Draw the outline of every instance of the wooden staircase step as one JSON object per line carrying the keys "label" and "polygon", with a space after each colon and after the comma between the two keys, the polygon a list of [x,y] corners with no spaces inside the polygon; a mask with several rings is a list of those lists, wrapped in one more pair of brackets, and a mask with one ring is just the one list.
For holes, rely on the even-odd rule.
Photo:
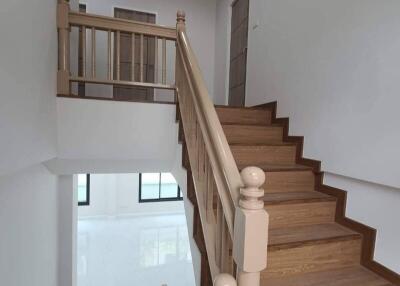
{"label": "wooden staircase step", "polygon": [[262,186],[267,193],[292,192],[306,192],[315,190],[315,176],[312,170],[304,169],[305,170],[291,169],[293,170],[269,171],[265,171],[266,179],[264,185]]}
{"label": "wooden staircase step", "polygon": [[360,264],[361,246],[362,241],[361,235],[339,225],[335,223],[312,225],[271,229],[269,233],[268,258],[268,268],[261,273],[262,279],[269,279],[289,276],[356,266]]}
{"label": "wooden staircase step", "polygon": [[309,203],[319,202],[336,201],[336,198],[325,194],[320,192],[312,191],[308,191],[306,192],[294,192],[266,193],[264,196],[264,203],[269,206],[270,205],[290,204]]}
{"label": "wooden staircase step", "polygon": [[252,125],[248,125],[224,124],[223,128],[229,144],[241,143],[246,144],[255,144],[270,143],[283,142],[283,127],[278,125],[270,125],[262,126]]}
{"label": "wooden staircase step", "polygon": [[298,226],[311,225],[329,223],[333,223],[335,219],[336,203],[336,198],[324,194],[319,192],[311,191],[306,192],[280,193],[269,193],[264,196],[265,208],[269,215],[270,219],[270,229],[281,228],[288,228]]}
{"label": "wooden staircase step", "polygon": [[216,107],[217,113],[220,120],[222,124],[245,124],[264,125],[271,124],[271,119],[272,115],[271,110],[267,109],[250,108],[246,108],[224,107],[220,106]]}
{"label": "wooden staircase step", "polygon": [[312,169],[313,168],[304,165],[296,164],[281,164],[261,163],[250,164],[246,163],[237,163],[238,168],[240,171],[249,166],[255,166],[260,168],[266,172],[294,172],[307,171],[311,171]]}
{"label": "wooden staircase step", "polygon": [[329,223],[325,224],[321,224],[301,226],[280,228],[271,230],[269,233],[269,243],[268,248],[272,250],[278,250],[286,248],[294,248],[303,246],[347,240],[353,240],[362,238],[360,234],[336,223]]}
{"label": "wooden staircase step", "polygon": [[267,279],[261,280],[261,286],[267,286],[271,285],[278,286],[390,286],[392,284],[362,266],[353,267],[317,272],[278,278]]}
{"label": "wooden staircase step", "polygon": [[278,144],[269,144],[267,145],[232,145],[231,148],[232,152],[237,164],[241,165],[245,165],[252,166],[259,164],[271,164],[290,165],[294,165],[296,160],[296,145]]}

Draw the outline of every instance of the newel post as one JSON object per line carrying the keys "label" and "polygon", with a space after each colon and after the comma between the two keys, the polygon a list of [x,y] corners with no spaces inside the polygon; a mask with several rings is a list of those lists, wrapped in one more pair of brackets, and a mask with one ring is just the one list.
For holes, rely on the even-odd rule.
{"label": "newel post", "polygon": [[237,276],[237,281],[239,286],[260,286],[260,272],[266,268],[267,264],[267,254],[268,228],[269,218],[267,213],[264,209],[264,201],[263,203],[264,190],[260,188],[265,183],[265,175],[264,171],[256,167],[248,167],[242,170],[241,175],[244,186],[240,191],[241,197],[240,201],[235,213],[234,237],[233,248],[233,257],[238,267]]}
{"label": "newel post", "polygon": [[70,37],[69,16],[69,3],[63,0],[59,0],[57,8],[57,17],[58,39],[58,61],[57,84],[57,94],[70,95],[70,84],[69,80],[70,74],[70,62],[69,53]]}
{"label": "newel post", "polygon": [[185,28],[186,15],[185,12],[182,10],[178,10],[177,13],[177,26],[176,24],[177,32],[178,32],[183,30],[184,32]]}
{"label": "newel post", "polygon": [[216,286],[237,286],[237,283],[233,276],[232,276],[228,274],[220,274],[215,277],[213,285]]}

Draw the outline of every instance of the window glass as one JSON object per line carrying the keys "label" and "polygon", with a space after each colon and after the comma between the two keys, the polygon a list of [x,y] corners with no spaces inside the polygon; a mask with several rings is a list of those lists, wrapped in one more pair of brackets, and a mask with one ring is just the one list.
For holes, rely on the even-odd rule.
{"label": "window glass", "polygon": [[160,174],[158,173],[144,173],[142,174],[141,175],[141,199],[144,200],[155,199],[159,199],[159,194]]}
{"label": "window glass", "polygon": [[150,202],[163,201],[182,200],[182,194],[177,183],[175,179],[171,173],[143,173],[138,176],[140,176],[140,180],[139,202]]}
{"label": "window glass", "polygon": [[176,181],[174,177],[173,177],[171,173],[161,173],[161,185],[160,198],[177,198],[178,196],[178,186]]}
{"label": "window glass", "polygon": [[87,182],[88,175],[86,174],[78,174],[78,203],[81,204],[87,204],[88,202],[88,189],[87,191],[88,185],[88,180]]}

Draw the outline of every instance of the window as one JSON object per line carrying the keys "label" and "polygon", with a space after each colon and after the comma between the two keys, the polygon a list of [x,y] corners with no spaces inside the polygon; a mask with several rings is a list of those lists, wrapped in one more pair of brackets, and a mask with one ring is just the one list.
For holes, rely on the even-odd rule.
{"label": "window", "polygon": [[182,194],[178,185],[174,177],[169,173],[143,173],[139,175],[139,203],[146,202],[173,201],[181,200],[183,199]]}
{"label": "window", "polygon": [[81,206],[88,206],[90,202],[90,174],[78,174],[78,205]]}

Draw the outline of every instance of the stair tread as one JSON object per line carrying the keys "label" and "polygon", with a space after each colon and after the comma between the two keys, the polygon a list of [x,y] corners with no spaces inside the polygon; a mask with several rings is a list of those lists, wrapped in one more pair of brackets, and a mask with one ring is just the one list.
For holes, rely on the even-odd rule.
{"label": "stair tread", "polygon": [[271,229],[269,232],[269,248],[288,248],[311,244],[319,243],[342,240],[354,239],[361,238],[360,234],[336,223],[327,223],[325,224],[310,225]]}
{"label": "stair tread", "polygon": [[292,146],[296,145],[296,143],[288,142],[278,142],[273,141],[269,142],[265,142],[255,143],[248,144],[250,143],[229,143],[229,145],[234,147],[236,146],[245,147],[249,147],[259,148],[271,146]]}
{"label": "stair tread", "polygon": [[367,269],[361,266],[355,266],[353,267],[324,271],[301,274],[277,278],[272,278],[261,280],[261,286],[273,285],[276,286],[318,286],[322,285],[327,286],[387,286],[394,285]]}
{"label": "stair tread", "polygon": [[[265,171],[265,172],[284,171],[308,171],[312,170],[312,168],[304,165],[296,164],[258,164],[260,163],[251,165],[252,166],[258,167]],[[239,170],[243,170],[245,168],[249,166],[248,164],[238,164],[238,166]]]}
{"label": "stair tread", "polygon": [[336,201],[336,198],[317,191],[307,191],[303,192],[293,192],[271,193],[266,193],[264,196],[264,202],[266,205],[287,204],[304,203],[321,202],[332,201]]}

